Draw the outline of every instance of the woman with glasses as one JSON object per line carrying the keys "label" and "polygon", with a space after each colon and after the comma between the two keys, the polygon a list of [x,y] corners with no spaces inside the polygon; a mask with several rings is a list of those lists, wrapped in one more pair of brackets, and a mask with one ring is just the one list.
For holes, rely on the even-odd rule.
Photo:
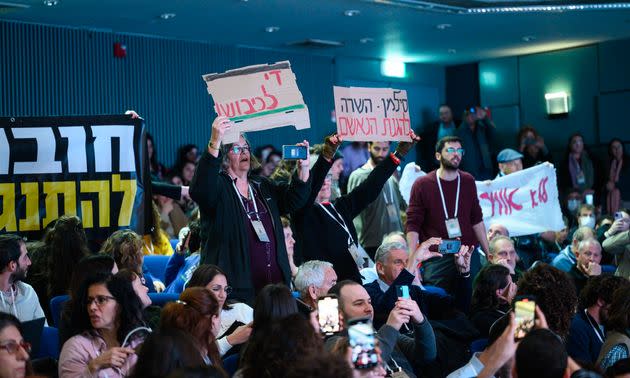
{"label": "woman with glasses", "polygon": [[135,350],[143,341],[145,333],[141,330],[144,326],[142,314],[142,305],[129,280],[122,277],[107,275],[92,277],[84,282],[79,289],[72,313],[71,322],[80,333],[70,338],[63,346],[59,360],[59,377],[121,377],[129,375],[137,360]]}
{"label": "woman with glasses", "polygon": [[[232,297],[247,302],[251,301],[259,290],[269,283],[290,283],[291,274],[284,242],[280,216],[293,212],[304,206],[310,191],[308,153],[306,159],[299,162],[297,172],[289,183],[277,182],[251,174],[251,169],[258,165],[250,153],[250,144],[241,134],[235,143],[223,144],[224,134],[233,134],[235,126],[227,117],[220,116],[215,119],[212,126],[212,136],[198,164],[190,189],[190,196],[200,207],[202,233],[205,237],[201,252],[201,263],[218,265],[223,268],[232,281],[233,290]],[[301,145],[309,145],[305,140]]]}
{"label": "woman with glasses", "polygon": [[20,322],[15,316],[5,313],[0,312],[0,378],[20,378],[25,377],[27,371],[30,367],[28,362],[31,349],[30,344],[24,341]]}
{"label": "woman with glasses", "polygon": [[246,304],[232,301],[228,302],[227,298],[233,289],[227,284],[227,276],[218,266],[205,264],[199,266],[194,272],[190,280],[186,286],[190,288],[195,287],[205,287],[214,295],[218,302],[221,310],[220,315],[220,327],[217,333],[218,337],[217,342],[219,349],[220,355],[224,356],[228,351],[235,352],[236,350],[231,351],[232,348],[247,342],[252,331],[251,324],[253,320],[253,309]]}

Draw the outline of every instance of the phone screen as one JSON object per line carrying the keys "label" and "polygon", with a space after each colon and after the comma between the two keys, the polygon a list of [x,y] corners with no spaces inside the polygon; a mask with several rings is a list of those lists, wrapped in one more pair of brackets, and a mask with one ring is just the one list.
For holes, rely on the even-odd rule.
{"label": "phone screen", "polygon": [[410,297],[409,286],[405,285],[397,285],[396,287],[397,293],[397,297],[400,298],[406,299],[410,299]]}
{"label": "phone screen", "polygon": [[515,318],[517,325],[516,331],[514,336],[515,340],[519,340],[523,338],[534,326],[535,314],[535,309],[536,303],[533,299],[529,298],[523,298],[521,299],[517,299],[514,306],[515,312]]}
{"label": "phone screen", "polygon": [[306,159],[307,155],[307,150],[306,146],[290,145],[283,145],[283,149],[282,151],[283,155],[283,159],[288,160]]}
{"label": "phone screen", "polygon": [[443,254],[453,254],[458,253],[461,246],[461,241],[457,240],[442,240],[438,248],[438,251]]}
{"label": "phone screen", "polygon": [[378,356],[375,349],[375,332],[370,320],[368,319],[363,319],[355,323],[352,321],[348,329],[348,336],[350,345],[352,352],[352,361],[356,369],[368,369],[378,365]]}
{"label": "phone screen", "polygon": [[326,296],[328,297],[324,297],[318,301],[318,320],[320,327],[320,331],[325,334],[331,334],[336,333],[340,331],[340,326],[338,304],[338,299],[335,297]]}

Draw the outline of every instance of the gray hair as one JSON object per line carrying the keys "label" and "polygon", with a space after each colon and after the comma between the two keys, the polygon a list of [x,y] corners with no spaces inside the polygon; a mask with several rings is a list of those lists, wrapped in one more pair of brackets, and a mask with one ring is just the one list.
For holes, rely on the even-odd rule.
{"label": "gray hair", "polygon": [[306,292],[309,286],[322,287],[324,283],[326,267],[333,269],[333,264],[325,261],[316,260],[312,260],[304,263],[299,267],[294,282],[296,289],[301,292]]}
{"label": "gray hair", "polygon": [[[393,231],[383,236],[382,242],[381,244],[391,243],[395,241],[398,238],[402,238],[402,240],[405,240],[405,245],[406,243],[405,235],[403,232],[399,231]],[[407,249],[407,247],[404,248]]]}
{"label": "gray hair", "polygon": [[572,240],[574,242],[580,242],[587,238],[591,238],[594,234],[593,229],[590,229],[592,228],[586,226],[582,226],[582,227],[577,228],[573,235]]}
{"label": "gray hair", "polygon": [[489,253],[494,256],[496,253],[496,246],[497,242],[502,241],[507,241],[513,245],[511,246],[515,246],[513,240],[508,237],[503,235],[499,235],[492,239],[489,244]]}
{"label": "gray hair", "polygon": [[408,247],[399,242],[391,242],[389,243],[384,243],[379,246],[376,252],[375,257],[375,262],[381,262],[383,265],[393,250],[402,250],[406,251]]}
{"label": "gray hair", "polygon": [[579,242],[578,247],[577,249],[580,253],[591,245],[596,245],[600,251],[601,252],[602,247],[598,240],[594,238],[590,237],[584,239]]}

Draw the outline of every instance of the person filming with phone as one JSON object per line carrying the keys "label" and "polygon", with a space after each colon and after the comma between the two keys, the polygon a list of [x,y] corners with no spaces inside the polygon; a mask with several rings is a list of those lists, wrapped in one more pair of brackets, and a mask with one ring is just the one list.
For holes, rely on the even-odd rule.
{"label": "person filming with phone", "polygon": [[[256,293],[267,284],[283,282],[288,285],[291,279],[291,272],[285,247],[283,231],[280,215],[291,213],[304,206],[310,192],[309,156],[299,161],[296,174],[289,183],[272,181],[250,173],[256,163],[250,152],[250,143],[241,135],[236,143],[222,143],[225,133],[236,126],[226,117],[220,116],[213,121],[211,138],[197,166],[190,188],[190,196],[199,205],[201,218],[201,234],[205,236],[200,255],[200,263],[220,266],[231,280],[233,288],[232,297],[245,301],[252,301]],[[304,141],[301,145],[308,147],[308,142]]]}

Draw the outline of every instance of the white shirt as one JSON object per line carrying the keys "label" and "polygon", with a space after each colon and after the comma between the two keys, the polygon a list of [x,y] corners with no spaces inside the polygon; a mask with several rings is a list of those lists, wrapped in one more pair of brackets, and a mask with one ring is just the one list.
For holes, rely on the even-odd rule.
{"label": "white shirt", "polygon": [[[245,303],[235,303],[229,306],[232,308],[228,310],[222,309],[220,316],[221,322],[218,334],[220,336],[224,334],[232,325],[236,321],[246,324],[253,322],[253,309]],[[217,340],[219,351],[221,356],[228,352],[232,347],[227,340],[227,336]]]}
{"label": "white shirt", "polygon": [[0,292],[0,312],[3,312],[11,314],[18,318],[20,322],[24,322],[45,317],[37,295],[31,285],[18,281],[14,283],[15,289],[12,288],[10,292]]}

